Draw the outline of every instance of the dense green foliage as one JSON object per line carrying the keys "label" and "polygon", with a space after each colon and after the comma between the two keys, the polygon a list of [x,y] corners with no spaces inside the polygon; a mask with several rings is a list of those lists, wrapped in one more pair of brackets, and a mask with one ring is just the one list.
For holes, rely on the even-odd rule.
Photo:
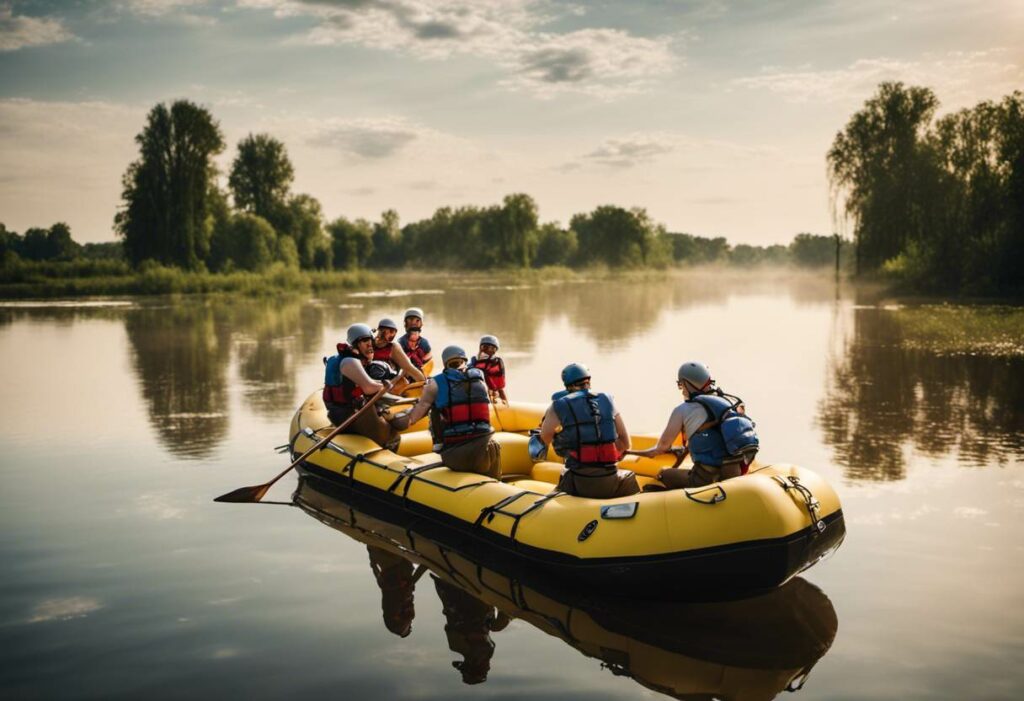
{"label": "dense green foliage", "polygon": [[161,103],[150,110],[145,128],[136,137],[141,157],[130,165],[123,178],[124,207],[115,218],[115,228],[123,239],[126,256],[134,264],[149,260],[193,270],[199,269],[209,253],[211,230],[209,211],[210,190],[214,187],[216,171],[212,158],[224,149],[224,141],[218,124],[207,110],[185,100],[178,100],[169,107]]}
{"label": "dense green foliage", "polygon": [[837,136],[826,158],[836,197],[854,228],[856,269],[860,272],[885,271],[921,291],[978,294],[1021,293],[1024,289],[1024,275],[1018,262],[1024,259],[1024,93],[1016,91],[999,102],[985,102],[935,120],[938,101],[930,89],[885,82]]}
{"label": "dense green foliage", "polygon": [[285,206],[294,176],[294,170],[283,143],[267,134],[250,135],[239,141],[237,155],[233,162],[228,183],[236,207],[271,222]]}

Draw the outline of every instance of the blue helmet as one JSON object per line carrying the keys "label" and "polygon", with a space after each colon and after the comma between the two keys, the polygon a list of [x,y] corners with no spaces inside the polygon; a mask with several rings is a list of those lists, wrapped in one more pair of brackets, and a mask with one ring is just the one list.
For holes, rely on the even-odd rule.
{"label": "blue helmet", "polygon": [[590,371],[585,365],[578,363],[571,363],[564,368],[561,373],[561,379],[564,385],[568,387],[581,381],[586,379],[590,379]]}

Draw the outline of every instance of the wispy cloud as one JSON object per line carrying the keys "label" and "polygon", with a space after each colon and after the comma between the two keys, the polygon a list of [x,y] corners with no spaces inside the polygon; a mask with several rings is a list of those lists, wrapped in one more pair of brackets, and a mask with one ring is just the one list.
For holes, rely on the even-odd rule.
{"label": "wispy cloud", "polygon": [[309,139],[310,145],[334,149],[346,154],[366,159],[382,159],[392,156],[429,132],[429,130],[411,124],[400,118],[386,118],[375,120],[369,119],[345,121],[336,120],[328,123],[321,128],[318,133]]}
{"label": "wispy cloud", "polygon": [[27,47],[61,43],[76,38],[60,19],[51,17],[35,17],[23,15],[14,15],[11,3],[0,4],[0,52],[14,51]]}
{"label": "wispy cloud", "polygon": [[595,166],[611,169],[627,169],[653,162],[673,154],[679,154],[682,162],[673,167],[685,168],[687,162],[697,162],[704,168],[709,162],[731,167],[737,162],[749,163],[779,156],[779,149],[765,146],[752,146],[712,139],[696,139],[679,133],[667,132],[650,132],[608,138],[597,147],[556,168],[561,171],[569,172]]}
{"label": "wispy cloud", "polygon": [[985,98],[998,96],[1024,85],[1024,63],[1007,48],[995,48],[990,50],[970,52],[958,51],[927,55],[912,61],[881,57],[857,60],[845,68],[818,71],[809,66],[787,70],[776,67],[765,68],[760,75],[736,79],[732,86],[747,89],[762,89],[780,94],[795,102],[859,100],[869,96],[880,82],[894,80],[933,88],[945,104],[960,106]]}
{"label": "wispy cloud", "polygon": [[669,135],[636,135],[619,139],[610,139],[593,151],[583,156],[584,160],[614,168],[626,168],[650,161],[662,155],[672,152],[676,147],[679,138]]}
{"label": "wispy cloud", "polygon": [[376,49],[402,52],[421,59],[445,59],[459,54],[488,57],[510,74],[500,85],[546,98],[567,91],[609,98],[644,90],[653,80],[670,72],[677,64],[670,37],[647,38],[635,36],[621,29],[595,28],[556,34],[541,31],[541,27],[558,16],[580,14],[580,6],[557,6],[544,0],[240,0],[242,6],[272,10],[280,18],[306,16],[316,20],[316,26],[290,41],[316,45],[355,44]]}
{"label": "wispy cloud", "polygon": [[26,622],[37,623],[80,618],[102,608],[102,604],[94,598],[77,596],[65,598],[50,599],[40,602],[33,610]]}
{"label": "wispy cloud", "polygon": [[117,0],[114,9],[132,14],[143,19],[175,22],[186,25],[207,26],[217,24],[217,16],[196,11],[211,7],[211,0]]}

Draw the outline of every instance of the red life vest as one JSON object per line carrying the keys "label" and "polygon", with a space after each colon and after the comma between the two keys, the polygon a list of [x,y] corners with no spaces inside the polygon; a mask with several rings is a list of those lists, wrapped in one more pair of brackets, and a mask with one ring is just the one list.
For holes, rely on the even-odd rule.
{"label": "red life vest", "polygon": [[421,344],[422,337],[417,341],[415,346],[412,345],[412,342],[406,339],[402,346],[410,360],[418,369],[422,369],[427,353],[423,348]]}
{"label": "red life vest", "polygon": [[341,371],[341,362],[347,358],[354,358],[366,365],[365,359],[345,343],[337,343],[338,354],[327,360],[325,376],[325,384],[323,392],[323,400],[326,405],[350,406],[354,408],[360,408],[365,401],[364,392],[360,386],[345,376]]}
{"label": "red life vest", "polygon": [[476,367],[483,371],[486,383],[489,390],[497,390],[505,388],[505,370],[503,362],[500,357],[492,357],[482,361],[475,357],[471,360],[470,367]]}
{"label": "red life vest", "polygon": [[392,357],[393,343],[389,343],[382,347],[378,347],[374,344],[373,360],[381,360],[392,364]]}

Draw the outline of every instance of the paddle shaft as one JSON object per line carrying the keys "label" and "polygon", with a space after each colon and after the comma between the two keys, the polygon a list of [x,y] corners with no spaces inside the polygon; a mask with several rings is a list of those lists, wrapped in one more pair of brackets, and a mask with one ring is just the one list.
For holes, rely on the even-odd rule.
{"label": "paddle shaft", "polygon": [[362,407],[346,420],[331,431],[328,435],[305,452],[298,458],[291,463],[286,469],[276,476],[266,484],[268,488],[308,457],[323,448],[328,442],[345,429],[383,397],[392,386],[392,382],[389,381]]}

